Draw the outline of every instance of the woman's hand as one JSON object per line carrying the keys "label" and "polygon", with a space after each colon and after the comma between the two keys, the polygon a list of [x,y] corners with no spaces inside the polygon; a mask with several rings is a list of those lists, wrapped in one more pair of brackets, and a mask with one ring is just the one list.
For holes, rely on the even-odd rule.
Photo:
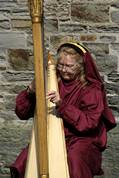
{"label": "woman's hand", "polygon": [[49,99],[51,102],[56,104],[56,106],[59,106],[61,103],[61,99],[59,93],[55,91],[49,91],[46,96],[46,99]]}
{"label": "woman's hand", "polygon": [[36,89],[35,84],[35,80],[34,78],[28,87],[27,92],[32,94],[33,92],[34,94]]}

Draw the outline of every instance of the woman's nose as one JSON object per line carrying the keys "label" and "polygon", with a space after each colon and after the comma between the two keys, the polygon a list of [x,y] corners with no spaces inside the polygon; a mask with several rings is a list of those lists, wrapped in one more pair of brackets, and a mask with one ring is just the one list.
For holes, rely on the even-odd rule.
{"label": "woman's nose", "polygon": [[63,72],[67,70],[67,68],[64,64],[62,67],[62,70]]}

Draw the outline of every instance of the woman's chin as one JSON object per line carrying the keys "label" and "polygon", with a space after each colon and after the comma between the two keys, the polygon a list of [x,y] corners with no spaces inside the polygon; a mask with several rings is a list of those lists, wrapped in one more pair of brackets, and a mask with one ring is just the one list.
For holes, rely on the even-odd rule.
{"label": "woman's chin", "polygon": [[62,79],[66,81],[72,81],[73,79],[71,77],[67,76],[62,76]]}
{"label": "woman's chin", "polygon": [[67,81],[71,80],[70,77],[66,76],[61,77],[65,80],[69,80]]}

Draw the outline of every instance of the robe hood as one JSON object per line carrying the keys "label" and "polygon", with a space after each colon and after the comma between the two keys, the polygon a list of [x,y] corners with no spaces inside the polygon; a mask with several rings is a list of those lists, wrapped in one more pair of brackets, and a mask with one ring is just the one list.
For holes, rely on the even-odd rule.
{"label": "robe hood", "polygon": [[83,45],[79,43],[69,42],[65,43],[64,43],[59,47],[57,52],[59,52],[62,47],[68,46],[73,48],[83,56],[84,63],[85,69],[85,73],[87,81],[89,81],[91,83],[96,85],[96,86],[101,88],[102,94],[103,96],[104,110],[102,114],[103,120],[107,130],[108,131],[116,126],[116,122],[111,110],[108,105],[106,95],[106,91],[104,86],[103,81],[98,70],[93,58],[92,57],[90,53],[87,48]]}
{"label": "robe hood", "polygon": [[62,44],[58,49],[58,53],[62,47],[68,46],[74,48],[77,52],[83,56],[83,59],[85,68],[85,72],[86,78],[87,80],[96,84],[100,86],[101,85],[103,85],[103,82],[100,75],[98,71],[95,63],[91,55],[86,47],[85,48],[82,44],[69,42]]}

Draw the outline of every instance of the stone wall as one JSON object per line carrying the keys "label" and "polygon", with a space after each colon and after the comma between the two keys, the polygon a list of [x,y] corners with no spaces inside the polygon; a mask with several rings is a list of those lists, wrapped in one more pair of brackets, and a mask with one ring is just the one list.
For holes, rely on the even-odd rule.
{"label": "stone wall", "polygon": [[[109,103],[118,121],[119,115],[119,49],[119,0],[69,0],[44,0],[44,44],[46,55],[49,49],[54,55],[60,42],[68,40],[79,41],[86,45],[94,57],[97,63],[100,72],[103,76],[105,80]],[[32,26],[29,14],[27,0],[0,0],[0,136],[0,178],[9,178],[9,171],[8,167],[11,162],[13,162],[21,149],[26,146],[30,139],[32,120],[26,121],[20,121],[14,112],[15,106],[15,98],[18,93],[28,85],[34,76],[32,31]],[[118,139],[119,135],[117,127],[109,133],[109,148],[105,151],[103,164],[105,172],[104,178],[117,178],[119,175],[119,167],[118,162],[119,158],[118,153],[119,152]]]}

